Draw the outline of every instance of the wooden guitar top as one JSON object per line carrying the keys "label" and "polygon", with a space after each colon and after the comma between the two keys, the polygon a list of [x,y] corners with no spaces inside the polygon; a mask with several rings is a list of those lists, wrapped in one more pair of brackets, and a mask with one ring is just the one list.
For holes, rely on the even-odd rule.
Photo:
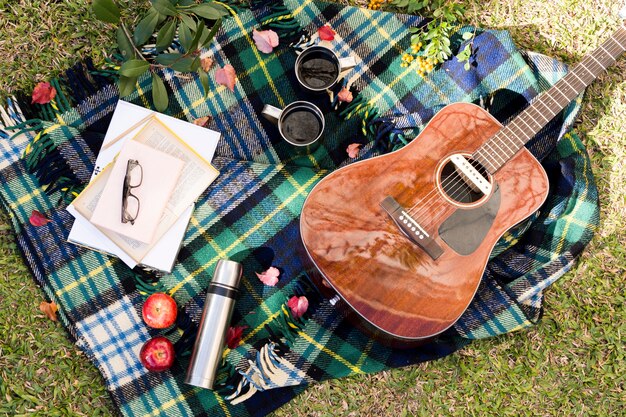
{"label": "wooden guitar top", "polygon": [[[412,341],[434,337],[455,323],[470,303],[476,291],[493,246],[504,232],[537,210],[546,198],[549,185],[544,170],[524,147],[492,176],[493,190],[480,201],[467,204],[458,204],[443,193],[441,175],[451,155],[465,154],[470,155],[503,127],[484,110],[472,104],[459,103],[448,106],[438,113],[419,136],[401,150],[349,165],[328,175],[311,192],[304,205],[300,220],[302,240],[309,256],[319,271],[340,297],[370,325],[395,339]],[[388,197],[395,201],[417,225],[416,237],[423,231],[422,238],[409,239],[403,231],[381,204]],[[416,243],[431,242],[432,252]]]}

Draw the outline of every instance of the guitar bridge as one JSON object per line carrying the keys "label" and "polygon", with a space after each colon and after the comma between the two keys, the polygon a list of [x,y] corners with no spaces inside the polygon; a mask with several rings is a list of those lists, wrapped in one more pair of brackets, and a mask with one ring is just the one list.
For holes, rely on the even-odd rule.
{"label": "guitar bridge", "polygon": [[440,257],[443,253],[443,249],[437,243],[401,205],[391,196],[387,196],[380,204],[380,205],[390,217],[406,237],[422,249],[434,260]]}

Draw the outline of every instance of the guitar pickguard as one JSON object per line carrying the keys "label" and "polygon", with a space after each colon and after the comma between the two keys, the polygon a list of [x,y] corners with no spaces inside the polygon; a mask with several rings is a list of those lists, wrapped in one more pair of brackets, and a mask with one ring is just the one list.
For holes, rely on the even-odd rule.
{"label": "guitar pickguard", "polygon": [[470,255],[480,246],[493,224],[495,218],[499,210],[501,201],[500,189],[496,185],[496,189],[488,200],[483,204],[478,207],[470,209],[458,209],[443,222],[439,228],[439,236],[450,248],[461,255]]}

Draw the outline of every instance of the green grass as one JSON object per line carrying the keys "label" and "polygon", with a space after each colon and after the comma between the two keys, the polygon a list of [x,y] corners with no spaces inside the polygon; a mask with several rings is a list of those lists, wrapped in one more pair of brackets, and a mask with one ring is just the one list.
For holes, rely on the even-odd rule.
{"label": "green grass", "polygon": [[[276,412],[275,416],[453,415],[623,416],[626,405],[624,374],[626,367],[625,349],[626,319],[625,299],[626,253],[626,60],[624,56],[588,89],[576,129],[588,147],[600,193],[602,212],[601,226],[576,267],[547,291],[545,319],[534,329],[472,344],[467,349],[439,361],[375,374],[330,381],[310,387],[306,392]],[[0,223],[0,415],[111,415],[112,406],[99,373],[69,341],[61,325],[49,321],[37,310],[44,293],[35,285],[16,248],[5,215]],[[78,59],[91,55],[100,63],[113,40],[89,15],[86,0],[60,2],[49,0],[0,1],[0,95],[20,90],[30,91],[36,81],[48,79]],[[467,0],[466,20],[482,26],[509,30],[520,48],[542,52],[573,64],[618,28],[616,13],[621,1],[595,0],[561,0],[554,2],[531,0],[480,1]],[[366,1],[347,1],[343,4],[362,4]]]}

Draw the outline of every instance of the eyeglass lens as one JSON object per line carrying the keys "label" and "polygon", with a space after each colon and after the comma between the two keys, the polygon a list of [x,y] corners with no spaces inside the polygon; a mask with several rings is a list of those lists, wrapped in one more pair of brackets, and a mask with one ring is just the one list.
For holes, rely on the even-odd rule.
{"label": "eyeglass lens", "polygon": [[132,193],[132,190],[140,186],[143,178],[143,169],[137,160],[132,160],[132,159],[127,162],[126,176],[125,174],[123,189],[122,214],[121,219],[122,223],[126,223],[130,222],[132,226],[138,215],[140,206],[140,202],[137,196]]}

